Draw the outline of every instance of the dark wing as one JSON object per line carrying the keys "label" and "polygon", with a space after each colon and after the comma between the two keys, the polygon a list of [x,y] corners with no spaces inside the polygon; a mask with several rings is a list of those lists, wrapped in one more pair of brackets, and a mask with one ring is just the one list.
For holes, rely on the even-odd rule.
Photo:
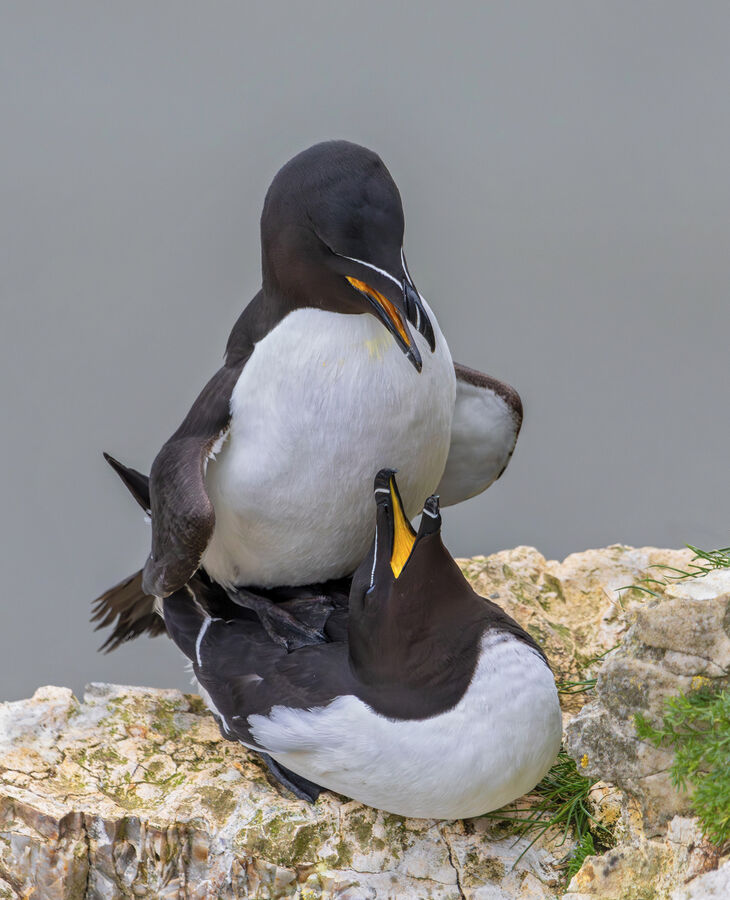
{"label": "dark wing", "polygon": [[215,517],[213,506],[207,494],[204,478],[207,459],[217,443],[225,438],[230,420],[230,397],[237,381],[258,340],[264,337],[288,311],[277,298],[268,298],[260,291],[244,310],[234,326],[227,344],[225,365],[213,376],[198,397],[180,427],[164,445],[154,461],[150,475],[152,534],[152,549],[143,571],[143,588],[147,593],[163,597],[180,589],[196,571],[214,529]]}
{"label": "dark wing", "polygon": [[[197,595],[203,583],[197,576],[182,590],[164,600],[164,618],[169,635],[192,662],[195,675],[204,691],[226,737],[260,749],[249,730],[248,717],[256,714],[267,715],[275,705],[304,709],[324,705],[342,693],[352,693],[355,689],[348,659],[346,642],[336,640],[305,646],[289,652],[271,641],[255,615],[240,607],[216,608],[215,585],[208,587],[208,598]],[[347,614],[339,604],[327,603],[328,618],[341,619]],[[281,603],[295,614],[302,614],[302,598]],[[322,614],[324,604],[321,594],[311,600],[318,616]],[[324,630],[330,633],[328,620]]]}
{"label": "dark wing", "polygon": [[141,508],[149,515],[150,511],[149,477],[138,471],[121,463],[109,454],[104,451],[103,455],[105,459],[118,475]]}
{"label": "dark wing", "polygon": [[164,445],[153,462],[150,475],[150,489],[152,532],[152,549],[143,569],[143,588],[147,594],[165,597],[182,587],[196,571],[212,534],[215,522],[214,508],[207,494],[204,478],[207,459],[217,443],[225,438],[230,420],[230,397],[242,367],[223,366],[211,379],[200,394],[180,427]]}
{"label": "dark wing", "polygon": [[455,363],[456,379],[456,396],[449,453],[441,481],[437,489],[442,507],[456,504],[480,493],[490,486],[504,471],[513,452],[522,423],[522,404],[518,392],[505,383],[477,371]]}

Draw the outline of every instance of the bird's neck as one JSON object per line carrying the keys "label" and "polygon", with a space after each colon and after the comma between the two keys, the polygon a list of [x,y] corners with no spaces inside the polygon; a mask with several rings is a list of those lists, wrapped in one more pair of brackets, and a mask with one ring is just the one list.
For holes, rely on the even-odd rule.
{"label": "bird's neck", "polygon": [[420,543],[421,559],[410,559],[406,579],[384,598],[365,599],[362,608],[350,612],[349,635],[350,661],[353,672],[366,689],[381,692],[395,684],[400,695],[432,696],[437,705],[446,696],[461,690],[460,680],[470,678],[476,664],[481,636],[486,626],[484,601],[473,592],[436,534],[429,547]]}

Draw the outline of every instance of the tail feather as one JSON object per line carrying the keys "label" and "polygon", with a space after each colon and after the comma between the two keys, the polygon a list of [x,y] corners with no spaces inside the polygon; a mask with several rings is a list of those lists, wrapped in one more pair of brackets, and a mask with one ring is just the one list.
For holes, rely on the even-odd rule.
{"label": "tail feather", "polygon": [[152,636],[156,636],[166,631],[163,619],[155,609],[155,597],[146,594],[142,589],[142,569],[106,591],[93,602],[92,622],[97,622],[95,630],[109,627],[116,621],[113,630],[98,650],[108,652],[144,633]]}
{"label": "tail feather", "polygon": [[[97,623],[95,631],[115,624],[113,630],[99,649],[107,653],[124,643],[144,633],[154,636],[165,632],[164,622],[155,609],[155,598],[145,593],[142,588],[142,572],[141,570],[106,591],[93,602],[91,621]],[[104,458],[119,476],[136,501],[149,516],[150,509],[149,477],[123,464],[105,452]]]}

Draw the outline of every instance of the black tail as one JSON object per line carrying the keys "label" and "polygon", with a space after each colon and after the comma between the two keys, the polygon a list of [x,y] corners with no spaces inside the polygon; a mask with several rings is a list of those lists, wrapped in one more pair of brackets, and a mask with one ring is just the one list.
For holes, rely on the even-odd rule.
{"label": "black tail", "polygon": [[[97,622],[95,631],[110,626],[117,620],[113,630],[99,649],[108,652],[116,648],[123,643],[145,633],[154,636],[165,632],[164,622],[154,609],[155,598],[142,591],[142,573],[139,571],[106,591],[93,602],[92,622]],[[103,456],[119,476],[136,501],[149,516],[150,509],[149,478],[136,470],[124,465],[105,452]]]}
{"label": "black tail", "polygon": [[142,589],[142,572],[141,570],[109,589],[94,601],[91,621],[97,623],[95,630],[106,628],[116,622],[113,630],[99,649],[108,652],[115,649],[123,643],[144,633],[155,636],[165,632],[165,626],[162,617],[154,610],[155,598],[144,593]]}

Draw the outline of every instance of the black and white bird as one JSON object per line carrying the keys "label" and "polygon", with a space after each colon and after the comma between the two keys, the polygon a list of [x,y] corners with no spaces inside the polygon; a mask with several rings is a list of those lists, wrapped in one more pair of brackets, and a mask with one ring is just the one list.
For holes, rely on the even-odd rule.
{"label": "black and white bird", "polygon": [[285,605],[324,631],[328,640],[299,646],[289,651],[272,641],[254,614],[228,601],[221,589],[199,575],[184,589],[163,601],[165,623],[171,637],[192,663],[201,692],[216,717],[224,737],[263,753],[277,777],[301,796],[314,800],[322,787],[405,817],[450,818],[473,817],[504,805],[533,788],[555,759],[561,741],[561,715],[554,678],[542,651],[531,636],[494,603],[475,594],[441,541],[438,498],[428,498],[417,535],[407,520],[392,470],[381,470],[375,479],[376,533],[370,549],[354,576],[349,596],[334,588],[309,600],[301,596]]}
{"label": "black and white bird", "polygon": [[[213,375],[178,428],[153,461],[150,477],[151,551],[143,570],[99,597],[103,612],[120,616],[121,640],[148,628],[159,630],[150,614],[153,598],[163,598],[183,587],[200,568],[238,602],[256,609],[264,622],[282,623],[282,613],[250,588],[310,584],[351,574],[367,551],[375,524],[370,502],[371,479],[384,461],[398,469],[406,516],[415,516],[427,496],[438,489],[446,506],[483,492],[502,472],[510,459],[522,421],[521,399],[510,386],[453,362],[435,316],[413,283],[403,251],[404,217],[399,191],[381,159],[370,150],[342,140],[318,144],[297,155],[279,171],[268,190],[261,219],[263,287],[241,314],[228,340],[224,365]],[[131,471],[109,459],[126,480]]]}

